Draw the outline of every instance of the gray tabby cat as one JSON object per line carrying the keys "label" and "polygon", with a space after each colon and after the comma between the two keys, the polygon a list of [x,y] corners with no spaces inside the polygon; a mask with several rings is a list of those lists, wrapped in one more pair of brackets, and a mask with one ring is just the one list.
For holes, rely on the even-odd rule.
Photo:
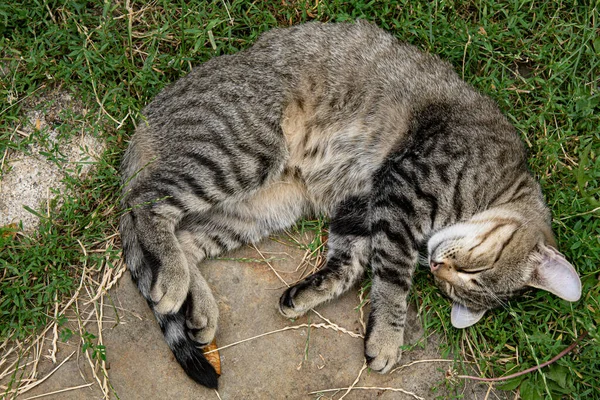
{"label": "gray tabby cat", "polygon": [[540,188],[526,167],[525,149],[515,131],[493,102],[459,79],[449,64],[402,43],[373,25],[361,22],[354,24],[308,24],[267,32],[248,50],[210,60],[162,91],[146,108],[122,163],[124,190],[120,228],[126,262],[143,296],[147,299],[177,360],[196,382],[216,388],[218,376],[197,347],[212,341],[217,328],[218,305],[196,265],[207,257],[213,257],[293,225],[300,217],[322,213],[331,218],[327,263],[324,268],[284,292],[278,306],[285,317],[294,318],[348,290],[364,276],[367,268],[372,270],[371,308],[365,342],[365,354],[371,369],[385,373],[400,359],[409,290],[421,246],[426,245],[430,267],[438,286],[453,302],[451,321],[458,328],[475,324],[488,309],[503,305],[507,299],[529,287],[543,288],[566,300],[577,301],[582,288],[576,271],[557,250]]}

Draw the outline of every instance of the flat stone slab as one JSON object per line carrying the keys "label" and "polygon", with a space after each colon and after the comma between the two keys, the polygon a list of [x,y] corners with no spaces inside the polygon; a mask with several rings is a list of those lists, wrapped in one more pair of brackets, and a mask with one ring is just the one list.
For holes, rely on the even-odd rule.
{"label": "flat stone slab", "polygon": [[[152,314],[127,273],[121,279],[118,287],[111,292],[111,301],[105,301],[105,315],[114,317],[114,309],[118,310],[118,322],[104,322],[103,335],[108,365],[109,381],[114,398],[131,399],[340,399],[347,390],[325,391],[352,386],[363,366],[363,340],[346,333],[363,334],[357,288],[332,302],[316,309],[328,322],[312,312],[294,321],[284,318],[278,311],[278,299],[286,286],[275,273],[273,268],[289,285],[299,279],[303,269],[299,267],[305,251],[267,239],[260,244],[260,252],[267,258],[277,258],[269,262],[243,262],[227,260],[211,260],[202,264],[201,269],[213,291],[219,305],[220,317],[217,343],[219,347],[231,346],[220,350],[222,372],[218,393],[197,384],[187,377],[172,355]],[[425,399],[445,396],[445,371],[451,366],[450,362],[429,361],[411,365],[386,375],[380,375],[365,368],[355,386],[403,389]],[[25,394],[23,398],[96,381],[90,376],[88,362],[78,352],[43,384]],[[415,311],[411,310],[408,317],[406,340],[410,344],[421,340],[426,344],[404,353],[401,365],[416,360],[440,359],[436,336],[425,339]],[[397,391],[352,389],[344,399],[409,399],[418,397]],[[97,385],[45,397],[60,399],[90,399],[103,397]],[[226,256],[231,258],[260,259],[261,255],[254,248],[246,247]],[[484,399],[487,386],[465,387],[465,399]],[[301,324],[321,324],[332,327],[332,322],[348,332],[320,327],[306,327]],[[43,360],[40,371],[50,370],[55,366]],[[72,351],[67,343],[61,350],[63,357]],[[363,319],[368,316],[368,305],[364,310]]]}

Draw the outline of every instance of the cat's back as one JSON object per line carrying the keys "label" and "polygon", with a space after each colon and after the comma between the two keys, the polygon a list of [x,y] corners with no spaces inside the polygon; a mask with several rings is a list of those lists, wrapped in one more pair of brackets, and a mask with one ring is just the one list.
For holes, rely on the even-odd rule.
{"label": "cat's back", "polygon": [[285,83],[296,85],[308,76],[327,78],[326,86],[333,87],[344,84],[359,82],[365,86],[365,90],[380,89],[382,85],[391,85],[386,89],[402,88],[406,97],[418,96],[443,95],[441,87],[463,89],[467,87],[453,70],[452,66],[435,55],[424,52],[413,46],[398,41],[394,36],[373,24],[360,20],[353,23],[327,23],[313,22],[286,28],[274,29],[264,33],[248,52],[254,62],[260,63],[261,58],[266,60],[293,79]]}
{"label": "cat's back", "polygon": [[163,90],[144,110],[145,117],[158,119],[190,102],[197,104],[217,101],[222,98],[230,103],[257,105],[263,104],[278,111],[298,87],[308,82],[333,91],[344,85],[363,86],[363,93],[386,91],[391,96],[399,97],[396,91],[401,90],[401,96],[414,102],[417,98],[444,97],[450,90],[461,91],[468,88],[457,76],[450,65],[436,56],[421,51],[413,46],[401,43],[392,35],[372,24],[362,21],[354,23],[327,23],[313,22],[286,28],[273,29],[262,34],[254,45],[233,55],[224,55],[210,59],[196,67],[188,74]]}
{"label": "cat's back", "polygon": [[[303,179],[324,197],[336,198],[341,194],[334,188],[367,189],[371,176],[385,158],[410,133],[415,114],[434,104],[452,105],[457,110],[470,109],[477,118],[494,114],[497,121],[504,121],[496,107],[487,99],[461,80],[449,64],[412,46],[400,43],[395,37],[372,24],[360,21],[355,23],[324,24],[315,22],[270,31],[262,35],[253,46],[236,54],[216,57],[202,64],[161,92],[144,110],[145,125],[133,139],[146,144],[137,150],[149,153],[140,159],[166,160],[175,165],[182,155],[193,151],[197,159],[206,164],[219,164],[221,169],[240,169],[240,190],[256,187],[270,176],[275,177],[288,166],[301,171]],[[260,171],[271,171],[267,176]]]}

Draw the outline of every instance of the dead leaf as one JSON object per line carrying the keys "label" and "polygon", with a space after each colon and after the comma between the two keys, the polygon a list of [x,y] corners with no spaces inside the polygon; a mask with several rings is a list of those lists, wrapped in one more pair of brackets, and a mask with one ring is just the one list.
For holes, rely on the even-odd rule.
{"label": "dead leaf", "polygon": [[3,238],[7,238],[9,237],[13,239],[16,237],[17,233],[17,228],[18,228],[16,223],[12,223],[2,227],[3,231],[5,229],[7,230],[1,233]]}
{"label": "dead leaf", "polygon": [[204,355],[208,361],[215,369],[217,374],[221,376],[221,369],[220,356],[218,351],[216,351],[218,347],[214,339],[209,345],[203,348]]}

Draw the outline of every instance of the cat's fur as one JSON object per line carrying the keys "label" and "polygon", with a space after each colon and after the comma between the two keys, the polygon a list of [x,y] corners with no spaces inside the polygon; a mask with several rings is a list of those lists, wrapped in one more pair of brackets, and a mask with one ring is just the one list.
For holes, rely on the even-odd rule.
{"label": "cat's fur", "polygon": [[284,317],[296,317],[344,292],[361,279],[369,266],[372,270],[371,306],[364,352],[373,371],[387,372],[399,360],[411,280],[421,244],[427,244],[429,266],[441,290],[453,300],[452,323],[459,328],[475,323],[486,310],[502,305],[505,300],[529,286],[542,288],[573,302],[579,298],[581,289],[576,271],[557,251],[540,188],[526,167],[525,149],[515,131],[493,102],[463,82],[446,62],[402,43],[373,25],[362,22],[354,24],[308,24],[267,32],[249,50],[212,59],[162,91],[146,108],[122,163],[124,212],[120,227],[126,262],[143,296],[147,299],[177,359],[192,378],[209,387],[217,387],[217,376],[196,345],[211,342],[217,329],[217,303],[196,265],[202,261],[290,226],[303,216],[319,213],[332,217],[326,266],[282,294],[279,307]]}

